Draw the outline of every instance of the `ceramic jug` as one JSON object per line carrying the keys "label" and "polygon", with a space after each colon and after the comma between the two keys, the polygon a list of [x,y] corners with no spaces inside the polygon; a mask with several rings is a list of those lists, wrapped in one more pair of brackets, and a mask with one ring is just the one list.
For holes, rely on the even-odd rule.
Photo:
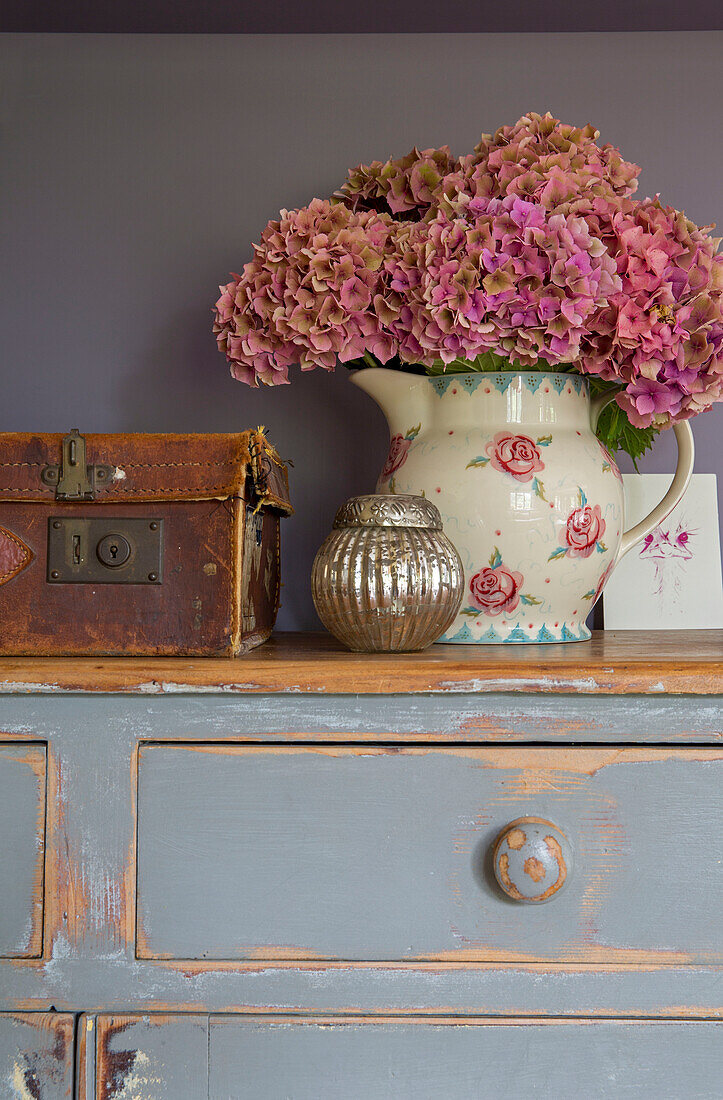
{"label": "ceramic jug", "polygon": [[376,400],[388,419],[391,436],[390,450],[377,484],[377,492],[425,495],[441,512],[444,530],[461,555],[465,574],[464,594],[459,614],[439,641],[459,643],[515,643],[583,641],[591,636],[585,621],[619,559],[661,522],[680,500],[692,474],[694,449],[689,423],[675,424],[678,453],[677,469],[666,496],[643,521],[626,531],[622,478],[614,459],[595,436],[595,424],[610,395],[591,399],[585,377],[563,372],[469,373],[430,377],[381,368],[368,368],[352,374],[352,381]]}

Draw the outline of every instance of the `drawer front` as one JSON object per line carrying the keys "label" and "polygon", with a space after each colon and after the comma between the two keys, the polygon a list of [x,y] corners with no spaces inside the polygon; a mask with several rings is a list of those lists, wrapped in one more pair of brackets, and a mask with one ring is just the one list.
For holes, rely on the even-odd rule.
{"label": "drawer front", "polygon": [[46,752],[45,745],[3,742],[0,746],[0,957],[21,958],[39,957],[42,952],[46,784]]}
{"label": "drawer front", "polygon": [[0,1013],[0,1097],[9,1100],[68,1100],[73,1094],[74,1037],[74,1016],[67,1014],[43,1013]]}
{"label": "drawer front", "polygon": [[590,1021],[534,1023],[522,1020],[464,1022],[453,1019],[311,1019],[210,1016],[161,1017],[101,1016],[80,1023],[94,1036],[90,1057],[81,1064],[81,1100],[109,1100],[121,1096],[158,1100],[442,1100],[477,1100],[536,1096],[566,1100],[620,1100],[719,1100],[722,1069],[720,1026],[713,1023]]}
{"label": "drawer front", "polygon": [[[470,750],[148,744],[139,751],[137,956],[172,959],[400,961],[404,960],[531,961],[613,964],[712,962],[719,960],[721,763],[723,751],[715,749],[538,748],[494,747]],[[526,904],[503,895],[493,876],[492,853],[496,837],[510,822],[530,816],[553,823],[567,841],[565,886],[544,904]],[[523,879],[512,848],[506,871]],[[534,881],[537,863],[527,865]]]}

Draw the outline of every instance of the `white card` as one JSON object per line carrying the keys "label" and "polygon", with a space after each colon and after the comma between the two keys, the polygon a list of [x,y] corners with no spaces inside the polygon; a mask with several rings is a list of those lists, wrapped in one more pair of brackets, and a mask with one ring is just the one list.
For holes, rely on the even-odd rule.
{"label": "white card", "polygon": [[[682,500],[666,519],[642,542],[629,551],[614,571],[604,590],[603,599],[605,629],[702,629],[723,627],[723,601],[716,477],[713,473],[692,475],[690,484]],[[668,489],[672,477],[659,474],[624,474],[626,528],[631,527],[647,515]]]}

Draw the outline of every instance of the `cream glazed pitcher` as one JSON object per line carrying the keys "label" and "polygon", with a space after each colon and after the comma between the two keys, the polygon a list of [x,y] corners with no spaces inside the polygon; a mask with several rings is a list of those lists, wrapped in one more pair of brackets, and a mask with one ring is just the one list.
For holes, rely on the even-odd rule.
{"label": "cream glazed pitcher", "polygon": [[677,469],[667,494],[643,521],[625,531],[622,477],[614,460],[593,433],[599,414],[611,395],[591,399],[587,381],[582,375],[554,372],[469,373],[430,377],[381,368],[357,370],[351,380],[377,402],[388,419],[391,436],[389,453],[376,487],[379,493],[417,494],[427,496],[442,513],[444,530],[461,554],[465,574],[464,595],[458,616],[438,641],[460,643],[518,643],[582,641],[591,637],[585,621],[619,559],[664,519],[684,495],[693,469],[694,450],[692,433],[686,421],[674,425],[678,448]]}

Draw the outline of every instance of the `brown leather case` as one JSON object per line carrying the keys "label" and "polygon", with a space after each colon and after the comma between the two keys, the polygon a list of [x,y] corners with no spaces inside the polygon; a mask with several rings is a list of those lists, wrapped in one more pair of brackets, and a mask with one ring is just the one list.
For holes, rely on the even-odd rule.
{"label": "brown leather case", "polygon": [[278,608],[280,517],[291,513],[286,467],[260,429],[239,434],[199,435],[120,435],[0,434],[0,655],[238,655],[269,638]]}

